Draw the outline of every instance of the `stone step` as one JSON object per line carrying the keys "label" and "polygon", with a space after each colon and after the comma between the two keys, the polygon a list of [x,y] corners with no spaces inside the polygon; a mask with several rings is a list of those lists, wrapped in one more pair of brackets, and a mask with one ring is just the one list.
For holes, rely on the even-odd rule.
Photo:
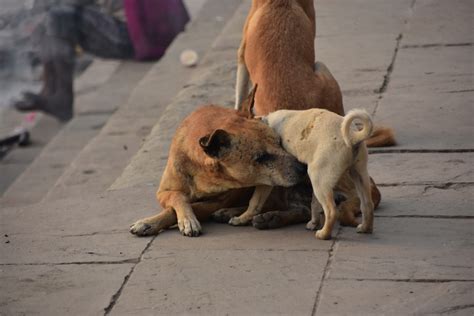
{"label": "stone step", "polygon": [[[149,65],[144,63],[105,61],[92,66],[83,76],[95,78],[95,85],[86,84],[87,80],[78,80],[76,87],[77,96],[75,104],[76,116],[62,128],[57,133],[27,167],[8,188],[0,200],[0,206],[13,205],[21,205],[35,203],[41,200],[76,156],[84,147],[102,128],[123,100],[127,99],[132,89],[148,70]],[[18,151],[8,156],[6,162],[15,158],[24,156],[24,151]],[[44,120],[51,121],[51,119],[44,117],[39,124]]]}

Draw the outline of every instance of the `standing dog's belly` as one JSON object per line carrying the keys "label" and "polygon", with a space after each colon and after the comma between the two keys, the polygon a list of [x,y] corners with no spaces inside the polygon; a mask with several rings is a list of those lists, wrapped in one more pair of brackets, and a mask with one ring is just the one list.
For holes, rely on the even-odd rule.
{"label": "standing dog's belly", "polygon": [[303,109],[317,107],[318,86],[317,79],[314,73],[314,35],[313,24],[309,18],[299,6],[293,4],[290,9],[267,4],[256,11],[249,22],[246,34],[245,60],[252,82],[259,85],[255,98],[255,111],[257,115],[264,115],[279,109]]}

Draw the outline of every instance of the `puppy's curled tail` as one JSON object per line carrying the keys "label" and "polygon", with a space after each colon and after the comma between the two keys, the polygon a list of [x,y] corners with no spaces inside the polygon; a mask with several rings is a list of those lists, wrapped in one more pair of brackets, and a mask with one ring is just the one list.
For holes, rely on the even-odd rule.
{"label": "puppy's curled tail", "polygon": [[[344,141],[348,147],[352,147],[369,138],[372,133],[373,129],[373,124],[370,115],[365,110],[361,109],[353,109],[345,116],[341,125],[341,130]],[[351,130],[352,122],[357,119],[361,121],[362,125],[362,129],[357,131]]]}

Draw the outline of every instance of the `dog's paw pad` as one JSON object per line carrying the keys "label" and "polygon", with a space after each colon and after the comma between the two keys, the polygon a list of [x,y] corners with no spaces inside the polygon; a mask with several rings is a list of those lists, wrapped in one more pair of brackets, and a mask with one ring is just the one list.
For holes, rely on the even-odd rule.
{"label": "dog's paw pad", "polygon": [[249,224],[247,223],[249,222],[242,219],[239,217],[232,217],[229,221],[228,223],[231,225],[236,226],[241,226]]}
{"label": "dog's paw pad", "polygon": [[325,232],[322,230],[318,230],[317,232],[316,230],[315,237],[318,239],[323,240],[327,240],[331,239],[331,235],[329,232],[329,234]]}
{"label": "dog's paw pad", "polygon": [[187,218],[183,220],[178,222],[178,226],[181,233],[185,236],[192,237],[196,237],[200,235],[202,231],[201,225],[200,224],[198,220],[194,218]]}
{"label": "dog's paw pad", "polygon": [[154,234],[156,234],[156,233],[151,225],[142,221],[137,221],[137,222],[131,225],[130,228],[130,233],[131,233],[138,236],[146,236]]}
{"label": "dog's paw pad", "polygon": [[359,224],[356,229],[357,233],[362,233],[371,234],[373,230],[372,227],[364,226],[363,224]]}

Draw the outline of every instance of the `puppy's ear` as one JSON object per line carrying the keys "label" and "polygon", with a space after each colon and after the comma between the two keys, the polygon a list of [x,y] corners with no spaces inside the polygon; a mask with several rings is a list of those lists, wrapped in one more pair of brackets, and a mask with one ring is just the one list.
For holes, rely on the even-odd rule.
{"label": "puppy's ear", "polygon": [[255,84],[249,95],[247,97],[242,103],[240,112],[244,113],[247,118],[253,118],[254,116],[253,111],[255,100],[255,96],[257,89],[258,85],[256,84]]}
{"label": "puppy's ear", "polygon": [[224,130],[220,129],[216,129],[214,132],[199,139],[199,143],[201,147],[207,155],[213,158],[220,158],[224,156],[228,153],[231,146],[231,135]]}

